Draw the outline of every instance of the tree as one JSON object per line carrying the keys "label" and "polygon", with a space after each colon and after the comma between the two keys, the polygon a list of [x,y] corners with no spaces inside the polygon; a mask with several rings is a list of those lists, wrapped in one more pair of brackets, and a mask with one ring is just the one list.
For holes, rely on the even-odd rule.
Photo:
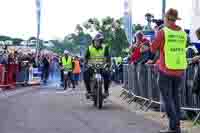
{"label": "tree", "polygon": [[14,45],[20,45],[22,41],[25,41],[23,39],[19,38],[14,38],[13,40],[12,38],[13,44]]}
{"label": "tree", "polygon": [[1,37],[0,35],[0,41],[4,41],[11,40],[13,39],[11,37],[2,35]]}
{"label": "tree", "polygon": [[[115,56],[122,56],[126,54],[125,50],[123,49],[127,49],[129,44],[128,43],[124,30],[123,25],[123,18],[115,19],[111,17],[106,17],[100,20],[96,18],[91,18],[87,20],[82,24],[77,24],[76,28],[75,29],[75,33],[73,33],[66,35],[62,41],[54,40],[50,40],[54,45],[53,47],[47,48],[53,51],[58,53],[62,53],[66,49],[75,54],[79,54],[80,50],[85,50],[92,42],[92,38],[90,34],[94,32],[101,32],[104,36],[105,38],[104,43],[110,47],[112,55]],[[137,26],[140,28],[143,26]]]}
{"label": "tree", "polygon": [[150,13],[146,13],[145,16],[145,18],[148,24],[147,23],[147,27],[146,25],[144,29],[146,31],[152,31],[152,29],[151,24],[154,18],[154,15]]}
{"label": "tree", "polygon": [[76,29],[75,29],[78,34],[79,34],[83,32],[83,29],[79,23],[76,27]]}
{"label": "tree", "polygon": [[[7,44],[4,45],[20,45],[22,41],[25,41],[22,39],[21,38],[13,38],[8,36],[4,36],[4,35],[0,36],[0,41],[2,41],[8,44]],[[8,43],[9,42],[9,43]]]}
{"label": "tree", "polygon": [[53,47],[50,47],[46,48],[56,53],[61,54],[63,53],[65,48],[64,47],[63,43],[61,41],[57,40],[50,40],[48,41],[54,44]]}
{"label": "tree", "polygon": [[37,38],[35,37],[31,37],[28,39],[29,41],[33,40],[37,40]]}
{"label": "tree", "polygon": [[99,20],[96,18],[91,18],[87,20],[87,21],[83,23],[83,27],[85,28],[86,32],[92,32],[94,31],[103,33],[105,39],[104,43],[110,46],[112,55],[115,56],[123,55],[123,53],[122,49],[127,48],[128,46],[128,44],[124,30],[122,24],[123,26],[123,20],[122,18],[118,19],[115,19],[111,17],[106,17],[101,20]]}
{"label": "tree", "polygon": [[154,17],[154,15],[150,13],[146,13],[145,15],[145,19],[146,19],[148,23],[151,23]]}
{"label": "tree", "polygon": [[74,53],[78,54],[78,52],[83,48],[84,50],[86,46],[87,47],[90,43],[91,45],[92,38],[89,34],[85,33],[82,31],[77,34],[71,34],[65,37],[64,42],[63,42],[68,50],[69,50]]}
{"label": "tree", "polygon": [[[90,35],[80,30],[77,30],[77,33],[79,34],[72,33],[65,36],[63,40],[59,41],[60,40],[48,40],[54,44],[52,47],[47,47],[47,49],[54,51],[54,52],[62,54],[66,49],[70,51],[71,53],[75,54],[79,54],[81,48],[85,49],[90,43],[91,45],[91,40],[92,40]],[[81,47],[82,46],[84,47]]]}
{"label": "tree", "polygon": [[142,30],[143,30],[144,26],[143,26],[140,24],[135,24],[133,25],[134,29],[133,31],[136,32]]}
{"label": "tree", "polygon": [[113,37],[111,48],[112,54],[115,56],[120,56],[118,55],[124,56],[126,53],[122,50],[126,48],[127,48],[129,44],[126,38],[126,36],[124,30],[125,29],[119,28],[117,30],[116,28],[115,34],[116,32],[115,36],[116,35],[114,39]]}

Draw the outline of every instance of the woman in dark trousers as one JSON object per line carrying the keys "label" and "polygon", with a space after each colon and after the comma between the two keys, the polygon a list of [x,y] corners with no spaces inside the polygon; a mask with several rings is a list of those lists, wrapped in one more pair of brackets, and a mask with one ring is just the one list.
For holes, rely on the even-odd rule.
{"label": "woman in dark trousers", "polygon": [[50,66],[49,62],[45,56],[43,56],[42,61],[42,80],[44,84],[46,84],[48,79],[49,73],[49,66]]}

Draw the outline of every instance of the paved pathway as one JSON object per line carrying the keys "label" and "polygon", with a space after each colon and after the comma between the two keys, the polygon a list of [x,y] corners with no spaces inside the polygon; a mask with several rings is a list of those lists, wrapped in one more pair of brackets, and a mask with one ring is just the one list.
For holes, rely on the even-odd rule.
{"label": "paved pathway", "polygon": [[59,87],[48,87],[46,88],[36,89],[30,88],[26,88],[26,91],[22,92],[22,90],[15,92],[3,94],[0,94],[0,133],[134,133],[157,133],[160,128],[160,125],[150,120],[146,120],[145,118],[127,110],[121,106],[112,102],[111,100],[107,100],[103,109],[99,110],[93,107],[91,102],[86,100],[84,96],[84,91],[80,89],[74,91],[70,90],[66,91],[61,90],[55,90]]}

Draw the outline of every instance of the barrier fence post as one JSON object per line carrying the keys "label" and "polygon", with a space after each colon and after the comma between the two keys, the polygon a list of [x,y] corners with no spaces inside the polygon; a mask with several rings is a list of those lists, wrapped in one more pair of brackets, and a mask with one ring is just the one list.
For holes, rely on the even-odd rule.
{"label": "barrier fence post", "polygon": [[152,94],[153,90],[152,89],[152,79],[151,66],[150,65],[146,65],[148,70],[148,97],[150,98],[149,103],[146,108],[145,111],[148,111],[152,104],[152,98],[153,100]]}
{"label": "barrier fence post", "polygon": [[200,117],[200,110],[199,112],[194,120],[193,125],[193,126],[196,125],[197,122]]}

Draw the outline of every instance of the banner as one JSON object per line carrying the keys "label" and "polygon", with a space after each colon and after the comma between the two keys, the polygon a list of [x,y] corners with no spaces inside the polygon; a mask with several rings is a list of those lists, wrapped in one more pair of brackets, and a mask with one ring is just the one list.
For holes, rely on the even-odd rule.
{"label": "banner", "polygon": [[124,0],[124,28],[126,35],[128,41],[131,46],[133,38],[132,23],[132,0]]}

